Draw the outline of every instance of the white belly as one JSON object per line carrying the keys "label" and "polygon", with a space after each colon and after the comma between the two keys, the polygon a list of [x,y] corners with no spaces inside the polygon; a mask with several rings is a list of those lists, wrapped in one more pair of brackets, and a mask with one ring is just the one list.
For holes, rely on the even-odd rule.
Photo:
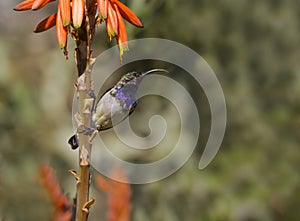
{"label": "white belly", "polygon": [[128,109],[121,106],[119,101],[108,92],[108,93],[104,94],[103,96],[98,103],[96,108],[96,112],[94,116],[93,117],[93,121],[95,122],[96,126],[98,126],[102,129],[108,129],[118,124],[122,121],[129,115],[129,111]]}

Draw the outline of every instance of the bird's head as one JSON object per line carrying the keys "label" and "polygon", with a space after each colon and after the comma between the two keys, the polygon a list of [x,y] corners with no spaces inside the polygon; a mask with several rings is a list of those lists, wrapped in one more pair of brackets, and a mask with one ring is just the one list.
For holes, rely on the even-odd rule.
{"label": "bird's head", "polygon": [[115,89],[119,89],[126,85],[128,85],[130,84],[138,86],[144,77],[149,74],[157,72],[164,72],[168,73],[168,71],[164,69],[151,69],[151,70],[144,72],[135,72],[137,71],[130,72],[124,75],[115,86]]}
{"label": "bird's head", "polygon": [[159,72],[169,72],[163,69],[151,69],[151,70],[144,72],[135,72],[137,71],[126,73],[114,87],[112,90],[112,94],[116,96],[118,99],[123,100],[126,104],[126,106],[134,105],[136,103],[137,97],[137,90],[139,85],[145,76],[152,73]]}

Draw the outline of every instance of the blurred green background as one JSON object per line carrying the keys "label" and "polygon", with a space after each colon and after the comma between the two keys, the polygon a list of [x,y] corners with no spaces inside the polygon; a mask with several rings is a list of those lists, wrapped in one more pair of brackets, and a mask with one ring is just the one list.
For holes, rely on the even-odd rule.
{"label": "blurred green background", "polygon": [[[197,102],[200,108],[201,132],[198,148],[185,166],[167,179],[151,184],[133,186],[133,202],[132,220],[137,221],[159,220],[168,221],[186,220],[191,221],[219,221],[300,220],[300,153],[299,149],[300,133],[300,2],[292,0],[181,0],[164,1],[151,0],[132,0],[126,2],[143,21],[145,29],[138,29],[128,26],[129,39],[148,37],[165,38],[187,45],[200,54],[214,70],[223,88],[227,103],[228,115],[227,129],[221,149],[211,164],[203,170],[196,169],[209,131],[210,121],[209,107],[203,94]],[[69,60],[65,60],[56,42],[54,29],[41,34],[33,34],[32,30],[38,22],[55,10],[55,2],[37,12],[16,12],[11,9],[20,1],[2,1],[0,3],[0,195],[0,218],[6,221],[21,220],[50,220],[51,209],[44,190],[40,185],[38,177],[38,169],[41,164],[49,164],[55,169],[63,187],[70,197],[74,196],[75,182],[67,170],[72,168],[76,169],[77,153],[68,148],[66,140],[72,133],[71,113],[76,73],[71,44],[69,48]],[[92,212],[90,220],[104,220],[105,205],[104,196],[93,187],[92,194],[100,196]],[[109,47],[103,28],[99,28],[94,50],[99,53]],[[200,89],[194,85],[186,75],[175,74],[174,78],[185,85],[192,94],[197,94]],[[137,110],[137,115],[142,115],[147,106]],[[149,101],[142,104],[149,105]]]}

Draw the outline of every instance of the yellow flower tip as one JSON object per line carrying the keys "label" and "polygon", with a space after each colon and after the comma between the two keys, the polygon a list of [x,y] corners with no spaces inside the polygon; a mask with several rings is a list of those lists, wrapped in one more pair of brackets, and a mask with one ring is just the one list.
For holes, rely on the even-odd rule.
{"label": "yellow flower tip", "polygon": [[111,33],[112,33],[113,37],[117,35],[118,35],[118,20],[116,12],[112,5],[111,5],[109,1],[108,3],[108,7],[106,23],[107,25],[107,31]]}
{"label": "yellow flower tip", "polygon": [[112,39],[118,35],[118,33],[116,29],[112,27],[112,21],[111,23],[109,16],[106,20],[106,27],[107,33],[109,37],[110,41],[112,41]]}
{"label": "yellow flower tip", "polygon": [[120,13],[118,6],[115,3],[114,6],[116,13],[118,24],[118,29],[117,42],[119,47],[120,53],[120,60],[122,64],[122,58],[124,51],[128,51],[128,41],[126,27],[123,19]]}
{"label": "yellow flower tip", "polygon": [[117,36],[117,34],[112,30],[107,30],[107,33],[109,37],[109,41],[111,42],[113,38]]}
{"label": "yellow flower tip", "polygon": [[57,42],[59,43],[59,47],[65,51],[66,46],[66,42],[62,41]]}
{"label": "yellow flower tip", "polygon": [[122,60],[124,52],[129,51],[129,50],[128,46],[124,44],[120,44],[119,46],[120,60],[121,64],[122,62]]}
{"label": "yellow flower tip", "polygon": [[79,29],[81,26],[81,24],[77,23],[76,23],[73,25],[74,29]]}
{"label": "yellow flower tip", "polygon": [[97,4],[98,14],[100,19],[105,19],[107,18],[108,4],[108,0],[97,0]]}
{"label": "yellow flower tip", "polygon": [[63,26],[66,27],[68,27],[70,25],[70,21],[68,20],[64,20],[63,22]]}

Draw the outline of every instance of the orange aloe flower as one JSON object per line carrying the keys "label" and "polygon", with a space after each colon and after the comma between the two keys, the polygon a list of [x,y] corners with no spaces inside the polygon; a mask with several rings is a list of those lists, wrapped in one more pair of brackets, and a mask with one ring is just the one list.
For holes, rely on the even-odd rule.
{"label": "orange aloe flower", "polygon": [[[95,177],[96,183],[99,189],[101,189],[106,192],[107,192],[108,196],[107,203],[108,204],[107,219],[109,221],[130,221],[131,201],[131,191],[129,183],[122,183],[114,180],[106,179],[103,176],[99,175]],[[115,167],[117,168],[113,168],[110,174],[114,179],[118,178],[123,180],[127,180],[127,176],[124,170],[119,167]]]}
{"label": "orange aloe flower", "polygon": [[125,23],[124,24],[124,19],[126,20],[134,26],[142,28],[144,26],[140,20],[128,7],[118,0],[97,0],[98,12],[100,20],[104,20],[106,23],[106,27],[110,42],[115,36],[119,47],[120,53],[120,58],[122,61],[122,56],[124,52],[128,50],[128,45],[127,41],[128,41]]}
{"label": "orange aloe flower", "polygon": [[63,193],[59,184],[56,176],[53,170],[53,169],[48,166],[41,166],[40,171],[40,178],[42,183],[44,187],[47,191],[49,198],[52,204],[54,209],[53,220],[56,221],[70,221],[72,215],[71,208],[71,203],[67,197]]}
{"label": "orange aloe flower", "polygon": [[[34,32],[37,33],[45,31],[56,25],[56,29],[57,39],[60,47],[64,49],[66,53],[66,51],[68,28],[71,22],[71,5],[70,0],[58,0],[58,8],[57,13],[55,13],[51,15],[43,20],[35,27]],[[54,1],[56,0],[25,0],[19,4],[13,9],[17,11],[32,10],[37,10]]]}
{"label": "orange aloe flower", "polygon": [[[120,56],[122,59],[123,52],[128,50],[127,35],[124,19],[133,25],[142,28],[143,25],[139,18],[124,4],[118,0],[94,0],[98,10],[97,17],[100,22],[105,21],[108,36],[110,41],[115,37],[120,50]],[[56,34],[59,45],[62,48],[66,51],[67,41],[68,34],[73,34],[73,30],[79,29],[84,21],[84,0],[57,0],[58,2],[57,12],[44,19],[35,27],[34,32],[39,33],[47,30],[56,25]],[[13,9],[17,11],[32,10],[37,10],[45,6],[49,3],[56,1],[54,0],[24,0]]]}

